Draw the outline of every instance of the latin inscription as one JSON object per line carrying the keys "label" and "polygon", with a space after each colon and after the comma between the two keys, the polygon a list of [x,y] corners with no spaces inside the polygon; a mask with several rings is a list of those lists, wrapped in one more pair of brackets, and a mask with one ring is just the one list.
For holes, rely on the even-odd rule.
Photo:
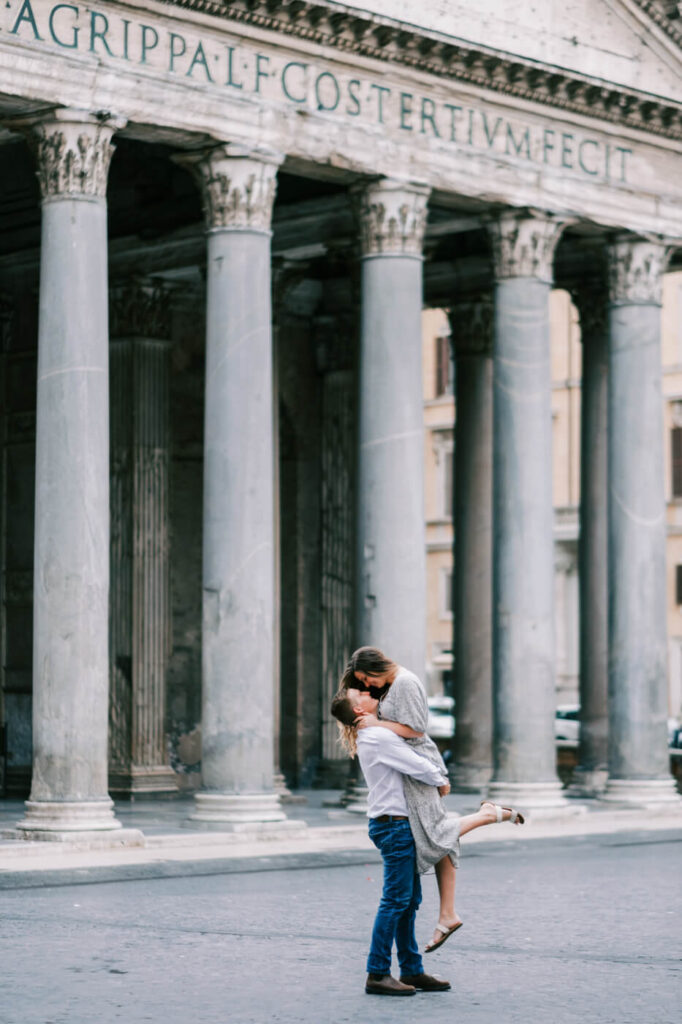
{"label": "latin inscription", "polygon": [[461,149],[486,152],[595,179],[626,183],[632,149],[594,136],[495,115],[484,107],[456,103],[337,72],[305,59],[289,59],[278,52],[266,53],[235,43],[221,43],[218,38],[174,31],[161,22],[153,24],[126,18],[110,9],[106,13],[74,3],[45,4],[39,0],[12,0],[6,4],[3,35],[46,44],[52,47],[94,55],[104,61],[123,61],[225,90],[226,95],[250,95],[335,117],[360,121],[412,136],[418,145],[418,138],[434,138]]}

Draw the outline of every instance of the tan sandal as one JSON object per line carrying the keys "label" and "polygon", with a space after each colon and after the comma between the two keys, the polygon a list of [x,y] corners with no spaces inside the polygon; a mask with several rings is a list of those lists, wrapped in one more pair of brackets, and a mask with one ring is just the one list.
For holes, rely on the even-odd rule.
{"label": "tan sandal", "polygon": [[441,937],[428,943],[425,947],[424,952],[429,953],[434,951],[438,948],[456,931],[463,926],[463,922],[460,921],[451,927],[441,922],[437,923],[436,930],[442,933]]}
{"label": "tan sandal", "polygon": [[513,808],[498,805],[490,801],[482,801],[480,805],[481,809],[485,804],[492,806],[495,810],[496,816],[496,820],[499,824],[504,821],[503,812],[507,811],[510,813],[509,822],[513,824],[525,824],[525,818],[521,812]]}

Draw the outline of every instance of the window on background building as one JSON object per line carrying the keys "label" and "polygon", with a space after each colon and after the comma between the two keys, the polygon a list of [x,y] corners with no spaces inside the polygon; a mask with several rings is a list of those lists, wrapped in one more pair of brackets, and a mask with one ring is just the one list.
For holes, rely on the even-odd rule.
{"label": "window on background building", "polygon": [[682,605],[682,565],[676,565],[676,603],[678,606]]}
{"label": "window on background building", "polygon": [[436,463],[436,518],[441,519],[451,519],[453,514],[453,500],[454,446],[452,429],[439,429],[433,431],[433,445]]}
{"label": "window on background building", "polygon": [[454,452],[451,447],[443,452],[443,482],[444,490],[442,506],[444,517],[452,518],[453,512],[453,483],[454,461]]}
{"label": "window on background building", "polygon": [[453,572],[451,568],[441,568],[440,573],[440,619],[451,619],[453,615]]}
{"label": "window on background building", "polygon": [[671,430],[671,467],[672,497],[677,498],[682,497],[682,426],[674,426]]}
{"label": "window on background building", "polygon": [[440,397],[453,394],[453,370],[451,357],[450,334],[443,334],[437,336],[435,340],[435,366],[436,370],[435,381],[435,397]]}

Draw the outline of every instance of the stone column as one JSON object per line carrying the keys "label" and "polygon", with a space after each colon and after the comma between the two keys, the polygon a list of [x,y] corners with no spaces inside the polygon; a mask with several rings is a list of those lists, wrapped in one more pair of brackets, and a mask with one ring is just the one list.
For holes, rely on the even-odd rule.
{"label": "stone column", "polygon": [[608,655],[608,595],[607,516],[608,494],[607,471],[608,399],[608,293],[605,281],[583,283],[572,290],[573,299],[579,311],[582,348],[580,525],[579,562],[580,740],[578,762],[568,795],[593,797],[603,790],[607,779],[608,702],[607,697]]}
{"label": "stone column", "polygon": [[496,280],[494,356],[494,500],[493,594],[494,772],[488,794],[498,802],[540,809],[565,804],[556,773],[554,643],[554,566],[549,298],[553,273],[553,255],[563,224],[549,215],[505,213],[492,227]]}
{"label": "stone column", "polygon": [[272,356],[270,224],[276,186],[278,159],[254,157],[224,145],[206,154],[193,165],[201,183],[208,234],[203,556],[202,747],[203,790],[196,795],[192,823],[224,829],[286,819],[273,785],[275,560],[273,360]]}
{"label": "stone column", "polygon": [[169,392],[171,311],[169,290],[158,283],[141,281],[113,289],[111,296],[111,506],[110,687],[109,775],[111,792],[131,796],[144,793],[176,792],[175,775],[168,762],[166,735],[166,672],[171,643],[170,576],[169,549],[169,449],[170,443]]}
{"label": "stone column", "polygon": [[609,432],[608,451],[609,485],[609,777],[605,799],[640,804],[679,803],[669,771],[666,724],[667,708],[666,547],[661,371],[661,280],[668,254],[663,245],[630,238],[614,242],[609,248]]}
{"label": "stone column", "polygon": [[493,408],[492,380],[493,304],[491,295],[469,302],[459,302],[452,307],[450,314],[451,333],[456,369],[456,411],[454,479],[454,564],[453,637],[456,732],[454,744],[454,763],[451,769],[453,788],[462,792],[477,791],[488,784],[492,775],[492,510]]}
{"label": "stone column", "polygon": [[36,153],[42,198],[42,218],[37,399],[34,625],[33,781],[25,818],[17,827],[33,836],[57,838],[78,832],[119,828],[107,790],[109,517],[109,436],[106,187],[114,125],[86,114],[60,109],[32,127],[30,137]]}
{"label": "stone column", "polygon": [[361,331],[359,377],[356,644],[371,644],[384,650],[392,658],[424,678],[426,650],[425,597],[426,585],[423,480],[423,405],[421,359],[422,253],[428,188],[383,179],[357,189],[355,197],[361,244]]}

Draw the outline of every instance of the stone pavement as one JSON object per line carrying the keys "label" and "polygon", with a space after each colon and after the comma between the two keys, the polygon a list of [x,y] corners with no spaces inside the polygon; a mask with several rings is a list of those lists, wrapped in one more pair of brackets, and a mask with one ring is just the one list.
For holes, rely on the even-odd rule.
{"label": "stone pavement", "polygon": [[[682,995],[680,829],[467,844],[458,875],[458,908],[466,926],[426,962],[429,969],[451,979],[453,991],[392,1001],[363,995],[364,965],[371,925],[381,887],[381,870],[375,859],[318,868],[306,866],[255,872],[226,861],[222,873],[0,891],[0,1024],[401,1024],[416,1021],[437,1024],[679,1024]],[[435,879],[426,875],[418,928],[420,943],[427,939],[436,917]]]}
{"label": "stone pavement", "polygon": [[[285,806],[291,820],[285,833],[275,828],[241,834],[194,830],[185,826],[193,803],[188,799],[118,803],[115,811],[124,828],[141,830],[138,845],[117,847],[116,833],[104,834],[103,839],[57,843],[0,839],[0,889],[9,889],[18,884],[46,885],[73,880],[98,880],[164,877],[252,868],[353,863],[375,855],[363,816],[349,813],[338,804],[339,791],[305,790],[305,801]],[[466,845],[497,844],[521,844],[546,839],[618,834],[624,831],[682,831],[682,800],[678,808],[661,813],[620,809],[593,802],[570,808],[575,812],[567,816],[536,817],[520,828],[505,823],[477,830],[466,838]],[[23,815],[21,801],[0,801],[0,837]],[[454,794],[445,799],[449,810],[467,814],[478,806],[477,796]]]}

